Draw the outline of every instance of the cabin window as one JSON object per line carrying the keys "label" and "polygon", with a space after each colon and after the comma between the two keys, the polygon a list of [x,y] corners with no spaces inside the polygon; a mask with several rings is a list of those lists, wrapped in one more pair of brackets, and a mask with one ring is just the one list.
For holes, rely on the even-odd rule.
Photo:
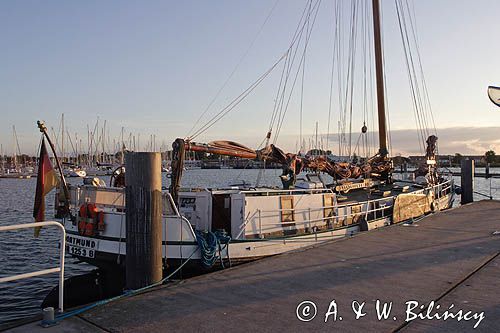
{"label": "cabin window", "polygon": [[295,221],[294,216],[294,207],[293,196],[282,196],[281,198],[280,196],[281,206],[281,222],[284,223],[294,222]]}

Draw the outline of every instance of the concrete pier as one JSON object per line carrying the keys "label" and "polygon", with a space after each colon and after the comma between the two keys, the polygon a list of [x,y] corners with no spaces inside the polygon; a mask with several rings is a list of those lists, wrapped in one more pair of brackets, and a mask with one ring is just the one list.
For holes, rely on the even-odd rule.
{"label": "concrete pier", "polygon": [[[433,299],[441,308],[431,313],[442,313],[453,304],[452,310],[484,315],[475,332],[496,332],[500,326],[500,236],[494,233],[500,230],[500,201],[481,201],[427,217],[409,226],[397,225],[359,234],[351,238],[331,242],[311,248],[268,258],[244,265],[160,287],[143,294],[113,302],[67,320],[53,328],[43,329],[33,324],[12,329],[11,332],[97,332],[248,331],[292,331],[389,332],[393,331],[414,332],[455,332],[472,331],[478,319],[456,321],[456,319],[440,320],[416,319],[406,324],[407,302],[414,301],[426,307]],[[387,319],[378,320],[376,313],[377,300],[383,303],[392,302],[392,310]],[[352,305],[357,309],[364,303],[361,312],[366,314],[356,320]],[[303,301],[315,302],[316,310],[311,306],[297,309]],[[336,306],[336,322],[331,314],[325,323],[325,314]],[[316,314],[310,321],[302,321],[297,318],[297,312],[305,320]]]}

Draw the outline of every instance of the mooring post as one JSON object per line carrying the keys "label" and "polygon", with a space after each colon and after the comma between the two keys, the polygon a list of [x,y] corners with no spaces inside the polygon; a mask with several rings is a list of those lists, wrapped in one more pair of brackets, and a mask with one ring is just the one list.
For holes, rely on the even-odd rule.
{"label": "mooring post", "polygon": [[162,238],[162,228],[161,224],[162,214],[161,171],[161,153],[145,152],[127,152],[125,156],[125,179],[126,187],[125,191],[126,211],[126,289],[137,289],[157,282],[162,279],[162,255],[161,250]]}
{"label": "mooring post", "polygon": [[474,160],[469,159],[461,160],[461,204],[465,204],[468,203],[473,202],[474,182]]}

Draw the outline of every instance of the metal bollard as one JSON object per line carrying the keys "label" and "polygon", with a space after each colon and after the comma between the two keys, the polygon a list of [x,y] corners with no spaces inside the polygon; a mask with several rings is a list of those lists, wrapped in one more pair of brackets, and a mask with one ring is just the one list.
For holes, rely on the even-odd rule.
{"label": "metal bollard", "polygon": [[54,312],[54,308],[52,307],[47,307],[42,310],[43,318],[41,324],[42,327],[48,327],[52,326],[56,324],[54,320],[55,320]]}

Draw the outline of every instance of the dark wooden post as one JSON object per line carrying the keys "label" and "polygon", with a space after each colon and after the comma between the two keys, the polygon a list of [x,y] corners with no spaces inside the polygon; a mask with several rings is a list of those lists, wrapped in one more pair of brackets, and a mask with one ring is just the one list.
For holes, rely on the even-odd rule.
{"label": "dark wooden post", "polygon": [[465,204],[468,203],[473,202],[474,182],[474,160],[469,159],[461,160],[461,204]]}
{"label": "dark wooden post", "polygon": [[127,289],[137,289],[160,281],[162,277],[162,255],[161,251],[162,237],[162,204],[161,181],[161,158],[160,153],[144,152],[127,152],[125,156],[126,208],[126,285]]}

